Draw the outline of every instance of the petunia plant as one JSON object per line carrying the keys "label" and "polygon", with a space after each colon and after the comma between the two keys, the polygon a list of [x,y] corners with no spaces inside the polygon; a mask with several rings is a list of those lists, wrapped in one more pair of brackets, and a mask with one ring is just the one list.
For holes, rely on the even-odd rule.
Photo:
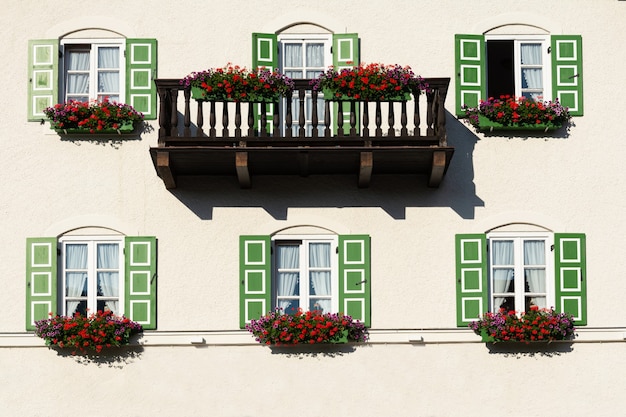
{"label": "petunia plant", "polygon": [[519,314],[514,311],[508,311],[502,310],[496,313],[488,312],[481,316],[479,320],[471,322],[469,326],[475,333],[495,342],[520,341],[524,342],[566,340],[572,339],[575,334],[574,317],[568,313],[559,313],[551,309],[541,309],[536,306],[531,306],[530,311]]}
{"label": "petunia plant", "polygon": [[378,101],[405,100],[409,99],[411,93],[418,94],[428,89],[428,85],[422,77],[415,75],[409,66],[389,65],[375,63],[371,64],[362,64],[356,67],[339,69],[332,67],[310,82],[314,90],[325,92],[325,99],[350,99],[362,101]]}
{"label": "petunia plant", "polygon": [[69,101],[64,103],[60,103],[45,109],[44,113],[51,123],[51,128],[62,131],[68,131],[76,129],[93,133],[111,132],[118,131],[124,127],[128,127],[132,131],[135,123],[142,121],[144,117],[143,114],[137,111],[131,106],[127,104],[119,103],[105,99],[101,101],[84,102],[78,101]]}
{"label": "petunia plant", "polygon": [[482,128],[481,124],[484,120],[497,123],[505,127],[539,127],[551,129],[557,128],[568,122],[571,116],[567,108],[562,106],[558,100],[546,102],[536,101],[522,97],[516,97],[508,95],[504,95],[497,98],[490,97],[486,100],[479,103],[478,107],[471,108],[466,106],[463,109],[465,113],[465,121],[478,130]]}
{"label": "petunia plant", "polygon": [[47,319],[35,321],[36,328],[35,334],[44,339],[47,346],[56,346],[71,349],[72,353],[92,351],[100,354],[104,349],[129,345],[131,336],[143,331],[141,324],[124,317],[116,316],[110,311],[99,311],[88,316],[77,313],[71,317],[55,315]]}
{"label": "petunia plant", "polygon": [[214,68],[198,72],[193,72],[179,82],[185,88],[192,87],[192,94],[195,99],[222,101],[258,102],[270,102],[274,101],[294,90],[294,81],[280,73],[263,68],[249,70],[244,67],[229,64],[223,68]]}
{"label": "petunia plant", "polygon": [[324,313],[318,310],[304,312],[300,309],[294,313],[288,315],[278,308],[257,320],[253,320],[246,325],[246,329],[254,336],[256,341],[265,345],[289,345],[331,343],[364,342],[368,340],[368,332],[363,324],[349,316],[335,313]]}

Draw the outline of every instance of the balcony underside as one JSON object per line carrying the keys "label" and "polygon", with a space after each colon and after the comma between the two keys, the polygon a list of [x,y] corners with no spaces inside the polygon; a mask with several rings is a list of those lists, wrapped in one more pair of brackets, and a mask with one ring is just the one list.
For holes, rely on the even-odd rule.
{"label": "balcony underside", "polygon": [[150,149],[153,162],[158,174],[168,189],[176,188],[178,176],[201,175],[205,176],[218,175],[231,175],[236,176],[242,189],[251,187],[254,176],[261,175],[355,175],[359,187],[368,187],[372,176],[384,174],[415,174],[427,176],[429,186],[438,188],[447,170],[454,151],[452,147],[417,145],[387,145],[383,147],[369,146],[333,146],[326,144],[311,146],[303,145],[307,141],[295,140],[290,144],[283,140],[273,145],[253,146],[249,143],[247,147],[233,146],[208,146],[178,145],[170,147],[155,147]]}

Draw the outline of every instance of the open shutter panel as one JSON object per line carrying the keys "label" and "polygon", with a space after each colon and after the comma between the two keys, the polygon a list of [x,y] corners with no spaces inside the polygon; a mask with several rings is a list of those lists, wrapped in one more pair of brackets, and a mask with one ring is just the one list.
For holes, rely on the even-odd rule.
{"label": "open shutter panel", "polygon": [[58,40],[30,40],[28,46],[28,78],[29,82],[28,91],[28,121],[39,121],[46,118],[42,110],[57,103],[58,97],[58,61],[59,57],[58,44]]}
{"label": "open shutter panel", "polygon": [[[254,69],[264,67],[271,71],[277,71],[279,66],[278,53],[278,43],[276,34],[252,33],[252,65]],[[267,119],[266,128],[269,133],[272,133],[273,125],[272,121],[274,112],[274,105],[268,103],[266,106],[266,115]],[[253,104],[255,121],[254,126],[255,130],[259,128],[261,105],[257,103]]]}
{"label": "open shutter panel", "polygon": [[[340,70],[343,68],[357,67],[360,63],[359,49],[358,34],[354,33],[352,34],[334,34],[332,51],[333,55],[333,65],[335,69]],[[349,134],[350,126],[350,103],[345,101],[342,105],[343,125],[344,134]],[[333,112],[335,116],[338,114],[338,103],[333,103]],[[338,124],[335,117],[332,119],[335,120],[333,131],[336,135],[338,127]],[[357,105],[356,114],[356,120],[360,120],[360,113]]]}
{"label": "open shutter panel", "polygon": [[26,263],[26,330],[35,330],[35,321],[49,318],[49,313],[57,314],[57,238],[27,238]]}
{"label": "open shutter panel", "polygon": [[486,93],[486,75],[485,52],[485,40],[483,35],[455,35],[455,59],[456,81],[456,112],[457,116],[464,116],[466,113],[461,109],[465,105],[469,107],[477,107],[480,101],[485,99]]}
{"label": "open shutter panel", "polygon": [[586,308],[586,266],[585,255],[586,251],[584,234],[555,234],[555,279],[556,305],[555,307],[558,312],[564,312],[571,313],[574,317],[576,325],[587,325]]}
{"label": "open shutter panel", "polygon": [[456,283],[457,305],[457,326],[467,326],[470,322],[475,320],[487,311],[488,307],[488,292],[486,235],[482,234],[462,234],[456,236]]}
{"label": "open shutter panel", "polygon": [[156,87],[154,80],[157,74],[157,43],[156,39],[126,39],[126,104],[129,104],[138,111],[144,114],[145,119],[156,119]]}
{"label": "open shutter panel", "polygon": [[125,237],[125,244],[125,316],[141,324],[144,329],[156,329],[156,276],[156,251],[157,249],[155,237]]}
{"label": "open shutter panel", "polygon": [[553,96],[564,106],[568,108],[571,115],[576,116],[583,116],[583,79],[582,56],[582,37],[575,35],[555,35],[551,37],[551,44]]}
{"label": "open shutter panel", "polygon": [[339,311],[360,321],[368,328],[371,324],[371,288],[370,265],[370,237],[366,235],[344,235],[339,237],[338,242],[339,246],[338,250],[339,258]]}
{"label": "open shutter panel", "polygon": [[253,319],[258,319],[270,311],[271,307],[271,242],[269,236],[240,236],[240,282],[239,286],[240,290],[240,327],[242,328]]}

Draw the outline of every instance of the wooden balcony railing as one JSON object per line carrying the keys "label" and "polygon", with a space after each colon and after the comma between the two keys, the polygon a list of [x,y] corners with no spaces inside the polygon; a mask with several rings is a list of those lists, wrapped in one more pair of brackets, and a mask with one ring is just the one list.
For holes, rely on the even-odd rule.
{"label": "wooden balcony railing", "polygon": [[[317,92],[312,91],[308,80],[296,80],[294,93],[280,104],[249,103],[198,102],[192,99],[190,89],[181,87],[178,79],[155,79],[160,101],[159,112],[158,146],[150,149],[154,166],[167,188],[176,188],[178,175],[237,175],[241,188],[251,187],[251,177],[255,175],[284,175],[357,174],[359,187],[368,187],[372,174],[427,174],[429,186],[438,187],[445,174],[455,149],[447,146],[445,102],[450,78],[427,78],[430,89],[426,94],[416,95],[408,102],[345,102],[341,105],[318,97]],[[308,121],[305,114],[305,107],[310,109]],[[179,108],[179,94],[183,102]],[[399,125],[395,122],[399,113]],[[255,121],[254,113],[260,114]]]}

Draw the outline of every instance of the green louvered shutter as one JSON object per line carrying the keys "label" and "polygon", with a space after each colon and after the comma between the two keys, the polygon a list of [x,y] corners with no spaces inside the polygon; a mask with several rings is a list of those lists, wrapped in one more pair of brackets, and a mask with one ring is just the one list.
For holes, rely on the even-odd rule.
{"label": "green louvered shutter", "polygon": [[156,39],[126,39],[126,104],[129,104],[138,111],[144,114],[145,119],[155,120],[157,116],[157,97],[156,87],[154,80],[157,75],[157,43]]}
{"label": "green louvered shutter", "polygon": [[571,115],[576,116],[583,116],[583,78],[582,55],[582,37],[575,35],[552,35],[551,40],[552,74],[552,79],[553,97],[559,100],[562,105],[568,108]]}
{"label": "green louvered shutter", "polygon": [[367,235],[340,235],[338,239],[339,268],[339,311],[361,321],[365,326],[370,327],[371,323],[371,288],[370,265],[370,237]]}
{"label": "green louvered shutter", "polygon": [[35,321],[47,319],[50,313],[57,314],[57,238],[27,238],[26,263],[26,330],[35,330]]}
{"label": "green louvered shutter", "polygon": [[58,95],[58,62],[59,56],[58,47],[58,40],[55,39],[51,40],[30,40],[28,46],[28,79],[29,83],[28,90],[28,121],[39,121],[46,118],[42,110],[57,103]]}
{"label": "green louvered shutter", "polygon": [[[360,63],[358,34],[353,33],[351,34],[334,34],[332,50],[333,56],[333,65],[335,69],[340,70],[343,68],[357,67]],[[344,102],[342,106],[343,122],[343,129],[345,134],[349,134],[350,126],[350,102]],[[336,116],[338,113],[338,103],[334,103],[333,110],[333,120],[335,120],[333,130],[336,134],[338,127]],[[360,120],[360,113],[358,107],[356,109],[356,121]],[[357,130],[360,128],[357,125]]]}
{"label": "green louvered shutter", "polygon": [[585,255],[586,251],[584,234],[555,234],[555,286],[556,294],[555,307],[558,312],[567,312],[573,315],[577,325],[587,325],[586,302],[586,264]]}
{"label": "green louvered shutter", "polygon": [[239,286],[240,290],[240,327],[244,328],[246,323],[259,318],[269,312],[271,308],[271,243],[270,236],[240,236],[240,282]]}
{"label": "green louvered shutter", "polygon": [[156,329],[156,306],[157,300],[156,296],[157,286],[156,280],[157,276],[156,265],[157,253],[156,237],[125,237],[125,280],[124,284],[125,290],[125,316],[141,324],[144,329]]}
{"label": "green louvered shutter", "polygon": [[461,234],[456,236],[455,242],[456,262],[456,283],[457,305],[457,326],[464,327],[487,311],[488,307],[487,246],[485,234]]}
{"label": "green louvered shutter", "polygon": [[462,110],[462,106],[477,107],[480,101],[485,99],[486,93],[486,81],[485,40],[483,35],[455,35],[455,58],[456,80],[456,112],[457,116],[464,116],[465,114]]}
{"label": "green louvered shutter", "polygon": [[[252,33],[252,67],[255,69],[264,67],[271,71],[278,70],[279,63],[278,56],[278,43],[276,34]],[[266,128],[270,134],[273,130],[273,125],[272,123],[274,110],[273,105],[268,103],[266,106],[266,113],[267,121]],[[254,104],[254,111],[255,121],[254,125],[255,129],[258,129],[261,108],[261,104]]]}

